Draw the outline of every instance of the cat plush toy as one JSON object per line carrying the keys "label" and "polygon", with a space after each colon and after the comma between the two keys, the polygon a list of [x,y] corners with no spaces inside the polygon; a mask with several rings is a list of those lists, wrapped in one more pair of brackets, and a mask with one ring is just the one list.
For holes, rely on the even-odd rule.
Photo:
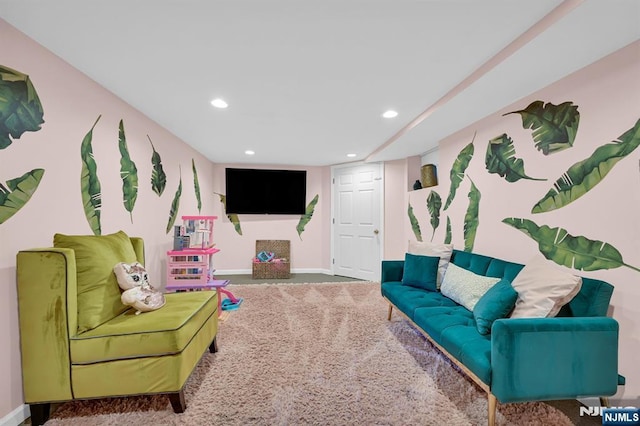
{"label": "cat plush toy", "polygon": [[165,299],[164,295],[149,283],[148,274],[145,268],[139,263],[127,264],[120,261],[113,269],[120,287],[124,291],[121,296],[122,303],[128,306],[132,306],[136,311],[136,315],[141,313],[159,309],[165,304]]}

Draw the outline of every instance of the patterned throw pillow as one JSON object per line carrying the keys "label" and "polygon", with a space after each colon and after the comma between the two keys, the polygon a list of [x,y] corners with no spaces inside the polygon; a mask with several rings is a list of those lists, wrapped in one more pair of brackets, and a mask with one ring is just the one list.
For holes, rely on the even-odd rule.
{"label": "patterned throw pillow", "polygon": [[442,294],[473,312],[474,307],[480,298],[493,286],[501,280],[498,278],[488,277],[476,274],[452,263],[448,265],[441,289]]}

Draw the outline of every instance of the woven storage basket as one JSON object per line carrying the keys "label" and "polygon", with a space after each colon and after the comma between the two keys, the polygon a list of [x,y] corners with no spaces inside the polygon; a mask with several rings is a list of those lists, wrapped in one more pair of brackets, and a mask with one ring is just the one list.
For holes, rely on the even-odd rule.
{"label": "woven storage basket", "polygon": [[252,278],[257,279],[290,278],[290,240],[256,240],[256,254],[262,251],[273,252],[276,259],[286,259],[286,261],[278,262],[252,262]]}

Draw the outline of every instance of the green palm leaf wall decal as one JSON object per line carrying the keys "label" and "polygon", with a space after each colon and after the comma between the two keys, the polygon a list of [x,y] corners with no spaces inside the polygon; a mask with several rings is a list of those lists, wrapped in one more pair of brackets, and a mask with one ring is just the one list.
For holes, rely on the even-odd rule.
{"label": "green palm leaf wall decal", "polygon": [[436,191],[431,190],[427,198],[426,202],[428,211],[430,215],[430,222],[433,229],[431,240],[432,242],[434,234],[439,225],[440,221],[440,212],[442,205],[442,201],[440,196]]}
{"label": "green palm leaf wall decal", "polygon": [[573,165],[555,182],[553,187],[548,192],[532,209],[532,213],[548,212],[562,207],[574,201],[589,191],[604,179],[604,178],[618,162],[636,149],[640,144],[640,118],[634,126],[623,134],[616,140],[597,148],[590,157]]}
{"label": "green palm leaf wall decal", "polygon": [[182,192],[181,169],[180,174],[179,185],[174,196],[170,209],[168,222],[166,230],[167,235],[171,230],[176,220],[179,209],[180,200]]}
{"label": "green palm leaf wall decal", "polygon": [[551,228],[547,225],[539,226],[531,220],[518,218],[506,218],[501,221],[521,231],[538,243],[539,250],[546,258],[566,267],[584,271],[591,271],[616,268],[621,266],[625,266],[639,272],[640,269],[624,263],[622,256],[616,248],[605,242],[589,239],[583,236],[572,236],[565,230],[561,228]]}
{"label": "green palm leaf wall decal", "polygon": [[39,131],[43,122],[43,109],[36,91],[31,81],[28,76],[20,72],[4,66],[0,66],[0,150],[8,147],[15,139],[19,139],[24,132],[29,131]]}
{"label": "green palm leaf wall decal", "polygon": [[573,145],[578,128],[580,116],[577,106],[572,104],[572,102],[565,102],[559,105],[555,105],[551,103],[544,104],[544,101],[534,101],[523,110],[510,112],[504,115],[517,113],[521,115],[523,128],[533,130],[532,135],[535,143],[535,147],[546,155],[569,148]]}
{"label": "green palm leaf wall decal", "polygon": [[33,194],[37,189],[44,174],[44,170],[38,168],[26,173],[20,177],[7,181],[5,186],[0,183],[0,224],[5,222],[22,208],[30,199]]}
{"label": "green palm leaf wall decal", "polygon": [[197,207],[199,214],[201,211],[202,204],[201,197],[200,188],[197,171],[194,159],[192,157],[192,167],[195,193],[197,201]]}
{"label": "green palm leaf wall decal", "polygon": [[422,238],[420,226],[418,221],[413,211],[413,208],[409,201],[408,206],[408,214],[411,226],[417,241],[422,242]]}
{"label": "green palm leaf wall decal", "polygon": [[450,173],[450,180],[451,184],[449,194],[445,203],[444,210],[448,209],[448,208],[455,197],[457,189],[464,178],[466,170],[474,154],[474,147],[473,143],[476,135],[475,132],[472,141],[461,150],[453,164]]}
{"label": "green palm leaf wall decal", "polygon": [[151,160],[152,166],[152,171],[151,180],[152,190],[159,196],[161,196],[166,186],[166,175],[163,169],[161,158],[159,154],[156,150],[149,136],[147,135],[148,139],[151,144],[153,152]]}
{"label": "green palm leaf wall decal", "polygon": [[124,128],[122,119],[119,124],[119,148],[121,156],[120,164],[121,164],[120,174],[122,181],[123,203],[125,208],[130,214],[131,221],[133,224],[132,212],[134,208],[137,197],[138,189],[138,178],[136,165],[131,159],[128,150]]}
{"label": "green palm leaf wall decal", "polygon": [[451,244],[452,239],[451,222],[449,216],[447,216],[446,232],[445,235],[444,244]]}
{"label": "green palm leaf wall decal", "polygon": [[301,215],[298,225],[297,224],[296,229],[301,240],[302,240],[301,235],[305,228],[305,227],[311,219],[313,215],[315,208],[319,198],[319,194],[316,194],[312,200],[306,207],[304,215]]}
{"label": "green palm leaf wall decal", "polygon": [[234,227],[236,231],[239,235],[242,235],[242,231],[240,222],[239,218],[237,214],[226,214],[226,195],[215,193],[218,195],[223,206],[223,209],[227,217],[234,226]]}
{"label": "green palm leaf wall decal", "polygon": [[97,175],[97,167],[92,150],[92,143],[93,131],[101,116],[100,115],[84,138],[81,145],[81,159],[82,163],[81,178],[81,193],[84,211],[90,227],[94,235],[101,235],[101,224],[100,220],[101,206],[101,187],[99,179]]}
{"label": "green palm leaf wall decal", "polygon": [[524,163],[522,159],[515,159],[515,150],[512,139],[505,133],[489,141],[485,157],[485,162],[486,168],[489,173],[493,173],[505,178],[506,182],[515,182],[521,179],[540,180],[547,180],[545,179],[537,179],[527,176],[524,170]]}
{"label": "green palm leaf wall decal", "polygon": [[481,197],[481,193],[470,178],[471,184],[470,192],[468,194],[469,203],[464,220],[464,251],[471,252],[473,248],[477,231],[479,224],[479,205]]}

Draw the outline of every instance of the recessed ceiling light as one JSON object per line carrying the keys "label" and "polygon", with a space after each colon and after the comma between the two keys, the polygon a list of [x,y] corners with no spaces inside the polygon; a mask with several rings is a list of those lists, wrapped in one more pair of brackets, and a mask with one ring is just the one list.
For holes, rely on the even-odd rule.
{"label": "recessed ceiling light", "polygon": [[354,153],[350,153],[346,155],[348,156],[346,157],[352,157],[350,158],[355,157],[356,157],[356,154]]}
{"label": "recessed ceiling light", "polygon": [[213,100],[212,99],[211,103],[214,107],[221,108],[227,108],[228,106],[228,104],[223,100],[219,98],[217,98]]}
{"label": "recessed ceiling light", "polygon": [[247,155],[253,155],[256,153],[252,150],[246,150],[245,153]]}
{"label": "recessed ceiling light", "polygon": [[397,116],[399,114],[395,111],[393,110],[389,110],[385,112],[381,115],[385,118],[393,118]]}

